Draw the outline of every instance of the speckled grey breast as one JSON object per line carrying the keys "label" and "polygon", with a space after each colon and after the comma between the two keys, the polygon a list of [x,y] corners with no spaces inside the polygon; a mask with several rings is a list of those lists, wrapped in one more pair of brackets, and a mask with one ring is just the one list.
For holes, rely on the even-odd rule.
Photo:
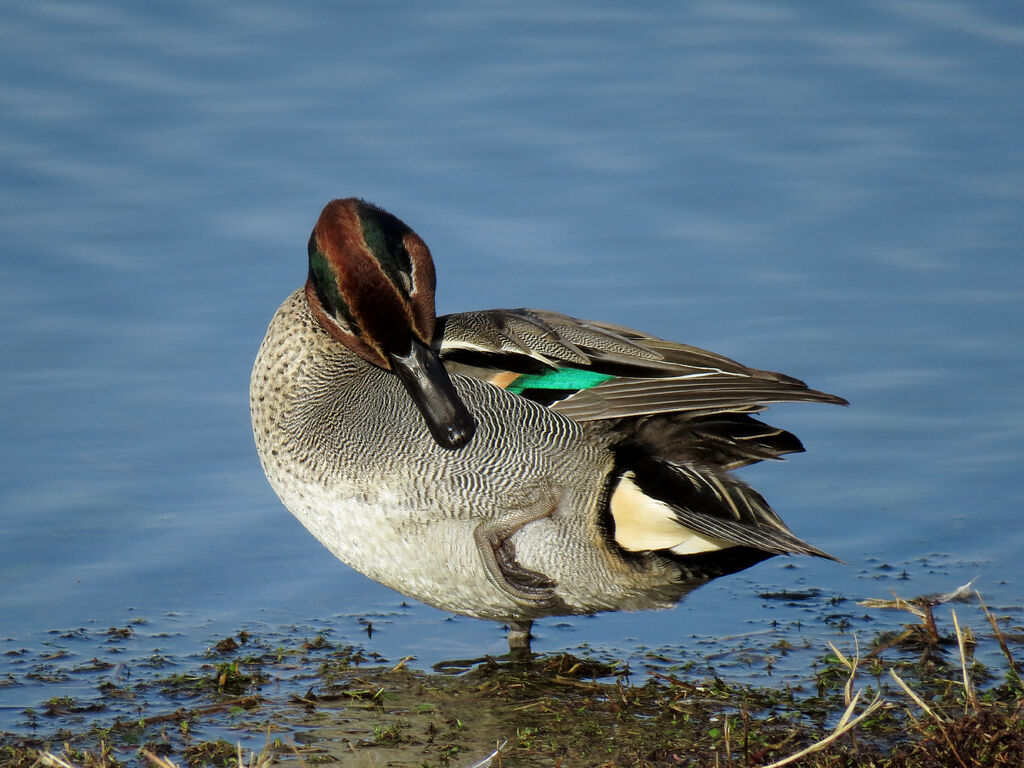
{"label": "speckled grey breast", "polygon": [[[609,544],[598,513],[613,460],[609,449],[573,421],[480,380],[453,376],[457,390],[479,423],[471,443],[455,452],[442,449],[432,439],[418,411],[395,376],[363,361],[330,337],[314,320],[300,290],[286,300],[272,321],[253,370],[251,396],[253,426],[260,458],[272,486],[295,516],[337,556],[365,574],[424,602],[471,616],[501,620],[549,615],[666,606],[688,591],[674,565],[658,557],[623,556]],[[507,514],[548,493],[558,505],[552,516],[526,525],[512,536],[518,563],[557,581],[557,602],[546,608],[524,608],[487,582],[472,541],[473,528],[482,520]]]}

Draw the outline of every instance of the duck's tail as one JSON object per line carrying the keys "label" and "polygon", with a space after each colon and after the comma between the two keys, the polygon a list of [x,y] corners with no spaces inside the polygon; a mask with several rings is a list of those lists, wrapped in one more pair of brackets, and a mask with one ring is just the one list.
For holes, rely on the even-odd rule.
{"label": "duck's tail", "polygon": [[[709,442],[705,434],[695,451],[691,442],[675,440],[673,452],[661,452],[657,443],[643,442],[643,427],[615,447],[616,465],[611,477],[607,505],[608,528],[616,544],[628,552],[654,551],[675,558],[689,558],[738,547],[762,554],[753,561],[777,554],[801,554],[836,559],[794,535],[759,493],[722,469],[802,449],[795,437],[781,430],[774,430],[742,414],[725,414],[715,422],[701,423],[693,428],[716,436]],[[657,431],[659,441],[666,436],[663,427]]]}

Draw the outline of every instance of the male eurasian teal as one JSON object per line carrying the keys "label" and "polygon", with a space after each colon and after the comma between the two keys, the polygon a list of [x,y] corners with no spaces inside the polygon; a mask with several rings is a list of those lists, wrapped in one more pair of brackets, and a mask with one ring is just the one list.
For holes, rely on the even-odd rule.
{"label": "male eurasian teal", "polygon": [[829,556],[793,535],[764,499],[728,470],[803,449],[797,437],[752,418],[769,403],[785,401],[846,402],[782,374],[752,369],[719,355],[607,323],[583,321],[551,312],[527,309],[478,311],[435,317],[433,261],[424,241],[392,214],[357,198],[331,201],[320,215],[308,244],[309,271],[305,288],[292,293],[274,315],[255,362],[251,383],[251,415],[259,456],[270,483],[287,508],[340,560],[395,590],[447,611],[509,624],[510,647],[528,647],[531,623],[537,617],[667,607],[707,580],[740,570],[780,552]]}

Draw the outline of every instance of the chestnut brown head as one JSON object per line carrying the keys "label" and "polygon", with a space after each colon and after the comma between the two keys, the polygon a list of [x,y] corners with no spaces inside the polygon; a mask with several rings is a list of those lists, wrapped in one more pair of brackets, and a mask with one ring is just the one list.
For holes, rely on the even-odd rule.
{"label": "chestnut brown head", "polygon": [[429,249],[417,234],[394,215],[358,198],[332,200],[322,211],[308,243],[309,271],[304,293],[315,317],[330,335],[365,360],[397,375],[419,408],[437,444],[452,450],[465,444],[472,437],[476,424],[457,394],[432,344],[435,320],[435,272]]}

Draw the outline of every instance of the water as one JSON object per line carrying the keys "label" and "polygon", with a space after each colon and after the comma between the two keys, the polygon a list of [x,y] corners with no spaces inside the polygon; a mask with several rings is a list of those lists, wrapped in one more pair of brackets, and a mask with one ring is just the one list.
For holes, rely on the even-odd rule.
{"label": "water", "polygon": [[[322,205],[333,196],[361,195],[398,214],[427,240],[437,260],[439,312],[502,306],[534,306],[626,324],[789,373],[850,399],[851,409],[782,405],[770,419],[803,437],[809,454],[745,472],[799,534],[850,563],[777,559],[700,591],[675,611],[541,622],[540,651],[586,644],[621,654],[762,630],[772,620],[797,621],[800,610],[758,597],[758,592],[817,587],[825,599],[943,592],[973,578],[992,605],[1013,611],[1024,600],[1021,511],[1024,243],[1024,15],[1018,7],[966,3],[670,3],[639,8],[583,1],[569,3],[344,4],[43,2],[0,6],[0,435],[0,645],[35,648],[53,631],[118,626],[145,616],[156,646],[194,648],[240,628],[320,622],[393,658],[415,652],[422,663],[503,650],[501,629],[411,604],[335,562],[282,508],[261,476],[246,411],[249,368],[273,309],[304,277],[305,240]],[[35,694],[16,673],[0,695],[15,710]],[[378,633],[367,639],[360,618],[373,617]]]}

